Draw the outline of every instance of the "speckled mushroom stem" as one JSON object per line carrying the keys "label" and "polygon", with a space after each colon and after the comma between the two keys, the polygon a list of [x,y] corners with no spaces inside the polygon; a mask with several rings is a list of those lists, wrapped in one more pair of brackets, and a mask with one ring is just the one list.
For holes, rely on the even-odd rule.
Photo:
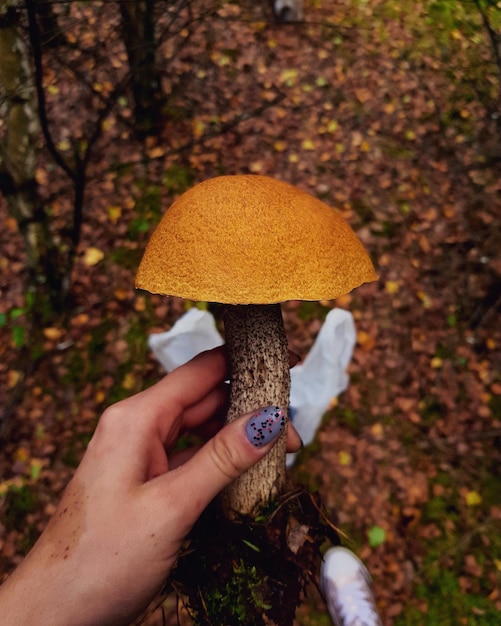
{"label": "speckled mushroom stem", "polygon": [[[288,411],[290,388],[290,378],[287,340],[279,303],[269,305],[238,305],[225,307],[224,317],[225,337],[229,355],[231,371],[231,385],[230,404],[227,416],[228,423],[244,413],[266,406],[277,405]],[[223,501],[226,514],[230,519],[238,516],[256,514],[271,498],[283,490],[285,483],[286,432],[284,431],[270,453],[233,483],[223,494]]]}

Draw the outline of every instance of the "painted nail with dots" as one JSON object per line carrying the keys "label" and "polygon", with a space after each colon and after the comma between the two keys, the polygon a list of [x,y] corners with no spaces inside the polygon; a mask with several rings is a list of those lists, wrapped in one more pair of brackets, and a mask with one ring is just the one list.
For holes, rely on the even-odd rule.
{"label": "painted nail with dots", "polygon": [[271,406],[258,410],[253,414],[247,423],[246,428],[246,435],[249,440],[254,446],[259,448],[264,446],[279,436],[285,429],[286,417],[284,410],[277,406]]}

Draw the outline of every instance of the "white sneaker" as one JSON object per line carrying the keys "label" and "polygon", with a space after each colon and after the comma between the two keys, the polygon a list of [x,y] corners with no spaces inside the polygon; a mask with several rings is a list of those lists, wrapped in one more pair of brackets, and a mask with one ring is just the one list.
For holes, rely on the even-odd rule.
{"label": "white sneaker", "polygon": [[361,561],[349,550],[343,547],[332,547],[325,554],[321,569],[321,584],[331,618],[335,626],[383,626],[378,614],[371,588],[371,579],[368,571]]}

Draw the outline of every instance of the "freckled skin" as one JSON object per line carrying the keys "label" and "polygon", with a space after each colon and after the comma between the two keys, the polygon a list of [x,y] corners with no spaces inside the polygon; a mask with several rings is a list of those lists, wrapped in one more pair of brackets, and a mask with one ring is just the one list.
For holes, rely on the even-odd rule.
{"label": "freckled skin", "polygon": [[55,560],[63,558],[67,560],[72,551],[78,544],[81,536],[85,528],[85,513],[83,504],[84,488],[83,484],[77,478],[73,478],[69,485],[57,510],[53,517],[50,521],[44,534],[47,548],[52,548],[48,558]]}

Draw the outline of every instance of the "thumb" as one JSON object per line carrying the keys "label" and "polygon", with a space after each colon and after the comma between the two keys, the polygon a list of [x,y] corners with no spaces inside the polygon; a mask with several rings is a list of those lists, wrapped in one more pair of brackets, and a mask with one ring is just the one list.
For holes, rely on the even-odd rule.
{"label": "thumb", "polygon": [[[214,497],[225,487],[266,455],[276,442],[279,436],[285,429],[286,415],[284,410],[276,406],[269,406],[240,417],[224,427],[197,452],[191,459],[171,473],[171,479],[175,477],[170,484],[170,490],[179,490],[179,502],[185,502],[188,509],[186,513],[193,523]],[[187,491],[191,497],[186,498]]]}

